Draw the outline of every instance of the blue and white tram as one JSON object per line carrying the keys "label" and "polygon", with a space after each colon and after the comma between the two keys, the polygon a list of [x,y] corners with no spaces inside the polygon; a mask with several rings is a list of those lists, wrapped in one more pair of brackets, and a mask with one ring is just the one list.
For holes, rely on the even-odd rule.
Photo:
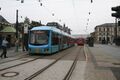
{"label": "blue and white tram", "polygon": [[71,35],[64,32],[54,27],[46,26],[37,26],[39,27],[35,27],[30,30],[29,35],[29,44],[28,46],[29,50],[29,54],[51,54],[67,48],[73,46],[73,43],[69,43],[70,40],[73,40],[73,37]]}

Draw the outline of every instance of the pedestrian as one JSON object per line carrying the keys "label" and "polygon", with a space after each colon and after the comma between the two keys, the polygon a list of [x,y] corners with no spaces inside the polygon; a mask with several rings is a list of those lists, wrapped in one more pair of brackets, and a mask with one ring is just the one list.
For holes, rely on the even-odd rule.
{"label": "pedestrian", "polygon": [[4,58],[9,58],[5,55],[7,54],[7,48],[8,42],[5,37],[2,42],[2,47],[3,51],[1,55],[0,54],[1,59],[4,55]]}
{"label": "pedestrian", "polygon": [[19,43],[19,39],[16,39],[15,44],[16,47],[15,52],[18,52]]}
{"label": "pedestrian", "polygon": [[24,41],[23,45],[24,45],[26,51],[28,51],[28,34],[25,34],[24,37]]}

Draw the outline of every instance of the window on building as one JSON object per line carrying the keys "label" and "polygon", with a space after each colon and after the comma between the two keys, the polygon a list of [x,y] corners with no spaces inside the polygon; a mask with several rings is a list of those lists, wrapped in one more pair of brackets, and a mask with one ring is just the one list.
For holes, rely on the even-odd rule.
{"label": "window on building", "polygon": [[105,33],[102,34],[105,35]]}
{"label": "window on building", "polygon": [[107,31],[109,31],[109,28],[107,28]]}
{"label": "window on building", "polygon": [[108,43],[110,40],[110,38],[108,36],[107,39]]}
{"label": "window on building", "polygon": [[99,37],[99,41],[101,41],[101,37]]}
{"label": "window on building", "polygon": [[57,33],[52,32],[52,45],[58,45],[59,43],[59,38]]}
{"label": "window on building", "polygon": [[101,31],[101,28],[99,28],[99,31]]}
{"label": "window on building", "polygon": [[101,35],[101,33],[98,34]]}
{"label": "window on building", "polygon": [[104,30],[105,32],[105,27]]}

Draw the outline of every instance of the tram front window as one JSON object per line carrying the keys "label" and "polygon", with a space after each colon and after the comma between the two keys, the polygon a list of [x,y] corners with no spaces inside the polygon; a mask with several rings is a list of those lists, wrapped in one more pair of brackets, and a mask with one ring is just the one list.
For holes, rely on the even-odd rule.
{"label": "tram front window", "polygon": [[37,31],[31,31],[30,34],[30,42],[29,40],[30,44],[38,45],[41,45],[48,44],[48,31],[39,31],[35,30]]}

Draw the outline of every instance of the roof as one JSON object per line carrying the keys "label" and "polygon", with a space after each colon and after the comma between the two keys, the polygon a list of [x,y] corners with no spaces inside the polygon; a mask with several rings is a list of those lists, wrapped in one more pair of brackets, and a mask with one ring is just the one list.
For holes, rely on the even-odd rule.
{"label": "roof", "polygon": [[62,30],[55,28],[57,27],[51,26],[53,27],[49,26],[37,26],[39,27],[34,27],[30,30],[50,30],[60,34],[65,35],[70,37],[74,37],[73,36],[69,34],[62,31]]}
{"label": "roof", "polygon": [[13,27],[5,27],[4,29],[0,31],[0,32],[5,33],[15,33],[16,31],[17,30]]}
{"label": "roof", "polygon": [[96,27],[115,27],[115,23],[104,23],[106,24],[97,25]]}
{"label": "roof", "polygon": [[5,18],[0,15],[0,22],[9,23]]}

